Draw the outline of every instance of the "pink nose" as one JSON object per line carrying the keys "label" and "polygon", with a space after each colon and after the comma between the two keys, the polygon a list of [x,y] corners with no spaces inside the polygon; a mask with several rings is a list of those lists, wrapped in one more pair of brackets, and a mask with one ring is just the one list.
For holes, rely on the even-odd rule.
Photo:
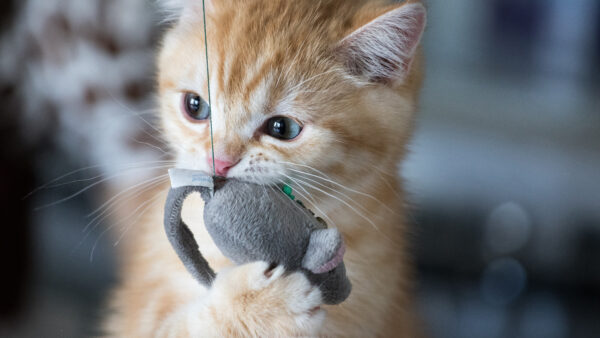
{"label": "pink nose", "polygon": [[[230,169],[237,164],[237,161],[233,161],[226,159],[222,159],[216,158],[214,161],[215,173],[219,176],[226,177],[227,174]],[[209,166],[212,167],[213,163],[213,159],[209,156],[208,158]]]}

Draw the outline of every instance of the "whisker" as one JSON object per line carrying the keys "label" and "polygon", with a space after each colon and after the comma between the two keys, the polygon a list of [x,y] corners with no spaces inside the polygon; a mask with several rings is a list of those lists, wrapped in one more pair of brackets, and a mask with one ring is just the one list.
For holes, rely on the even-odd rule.
{"label": "whisker", "polygon": [[[86,217],[90,217],[97,213],[116,198],[122,194],[125,193],[130,190],[145,184],[151,183],[155,180],[162,177],[168,176],[168,174],[162,174],[164,175],[155,176],[151,178],[144,181],[138,183],[120,192],[116,195],[110,199],[106,201],[96,209],[90,213],[86,215]],[[162,166],[160,167],[156,167],[152,169],[161,169],[171,167],[169,166]]]}
{"label": "whisker", "polygon": [[[174,146],[180,148],[178,145],[169,143],[165,140],[160,138],[160,136],[158,137],[152,134],[143,128],[139,130],[141,131],[145,134],[150,137],[157,142],[165,146]],[[163,134],[159,131],[158,130],[159,135],[161,135]]]}
{"label": "whisker", "polygon": [[[377,202],[389,211],[393,213],[397,213],[396,211],[390,208],[384,203],[375,197],[369,194],[350,188],[344,185],[333,180],[321,177],[320,176],[304,172],[291,168],[288,169],[302,175],[318,178],[325,181],[340,187],[348,191],[364,196],[373,200]],[[311,181],[322,185],[323,186],[327,186],[320,183],[315,180],[310,179],[306,177],[305,178]],[[351,200],[353,199],[345,194],[343,195]],[[329,188],[333,190],[335,189]],[[338,192],[342,194],[342,192]]]}
{"label": "whisker", "polygon": [[[391,184],[389,179],[398,180],[398,171],[396,168],[395,174],[391,174],[377,166],[367,161],[361,161],[365,164],[374,169],[376,174],[380,177],[382,181],[393,193],[397,197],[402,198],[401,194],[398,193],[398,187]],[[354,159],[359,159],[359,157],[353,154],[347,154],[350,156],[356,158]],[[387,178],[383,176],[387,176]]]}
{"label": "whisker", "polygon": [[[280,193],[276,195],[279,196],[281,196],[283,198],[290,198],[284,194],[278,187],[273,187],[272,185],[268,185],[269,188],[274,189]],[[296,203],[293,204],[302,212],[304,212],[303,208],[299,205]],[[281,180],[278,180],[282,183],[285,184],[285,182]],[[323,216],[328,218],[327,215],[323,214],[325,215]],[[334,224],[333,221],[332,224]]]}
{"label": "whisker", "polygon": [[[128,197],[124,202],[135,198],[140,195],[144,192],[153,188],[161,184],[166,178],[167,174],[155,177],[151,179],[135,185],[125,190],[120,192],[102,205],[98,208],[97,208],[95,212],[104,209],[102,212],[97,215],[86,225],[82,231],[85,232],[91,225],[95,223],[94,227],[102,222],[106,218],[113,214],[117,210],[115,209],[106,215],[105,215],[108,210],[119,202],[120,199],[132,193],[133,195]],[[139,191],[132,190],[143,184],[149,184]],[[86,216],[89,217],[94,214],[93,213]],[[124,195],[121,197],[119,196]]]}
{"label": "whisker", "polygon": [[157,115],[159,111],[155,108],[151,108],[143,110],[138,113],[133,112],[131,115],[136,116],[146,115],[151,114]]}
{"label": "whisker", "polygon": [[[82,230],[85,234],[78,244],[73,250],[74,251],[78,249],[83,243],[93,232],[97,227],[100,224],[108,217],[114,213],[118,209],[114,209],[114,210],[100,220],[88,231],[86,231],[94,221],[96,218],[88,223]],[[166,180],[166,178],[161,178],[161,179],[140,191],[136,196],[131,196],[128,200],[132,199],[144,192],[152,188],[157,186]],[[109,229],[113,227],[115,225],[110,225]],[[122,221],[120,221],[116,224],[120,224]],[[129,215],[126,219],[130,217]],[[103,233],[107,230],[105,229]],[[156,195],[159,196],[159,194]]]}
{"label": "whisker", "polygon": [[[306,196],[302,193],[298,191],[295,192],[308,201],[311,205],[313,207],[325,218],[335,227],[337,227],[336,223],[324,212],[320,209],[314,197],[299,183],[293,178],[290,176],[283,174],[282,175],[294,182],[296,186],[297,186],[306,193]],[[283,183],[286,183],[281,180],[279,180]]]}
{"label": "whisker", "polygon": [[114,224],[106,228],[99,234],[94,243],[91,250],[90,251],[90,262],[94,261],[93,260],[94,253],[98,244],[100,240],[104,235],[105,234],[112,229],[115,225]]}
{"label": "whisker", "polygon": [[[361,161],[363,165],[364,164],[368,165],[373,168],[378,170],[380,172],[391,178],[397,178],[397,174],[398,170],[396,165],[394,165],[394,174],[391,174],[386,171],[381,169],[380,167],[373,164],[372,162],[364,161],[364,156],[360,156],[355,153],[346,153],[346,156],[352,157],[358,161]],[[388,154],[382,152],[368,151],[371,155],[375,154],[381,157],[386,157],[387,155]]]}
{"label": "whisker", "polygon": [[116,103],[122,107],[123,108],[132,113],[134,113],[132,115],[137,117],[139,118],[146,124],[151,128],[160,134],[162,132],[159,130],[153,125],[143,118],[134,112],[136,111],[132,109],[132,108],[128,106],[123,102],[115,97],[114,96],[111,92],[107,90],[107,92],[109,95],[114,101]]}
{"label": "whisker", "polygon": [[324,188],[328,189],[333,192],[331,193],[336,193],[341,195],[346,198],[351,202],[355,204],[359,208],[363,211],[368,212],[366,208],[346,194],[342,192],[316,180],[312,179],[308,177],[303,177],[303,179],[307,180],[316,184]]}
{"label": "whisker", "polygon": [[[142,121],[142,122],[160,135],[164,134],[156,126],[145,119],[141,115],[149,114],[152,113],[157,114],[158,110],[154,108],[146,109],[139,113],[114,96],[110,91],[106,90],[107,94],[112,98],[114,102],[131,114],[123,114],[120,118],[125,118],[131,116],[136,117]],[[160,144],[167,146],[168,142],[153,135],[148,132],[145,128],[141,128],[140,130],[149,136]],[[114,124],[114,120],[110,122]]]}
{"label": "whisker", "polygon": [[[391,212],[397,214],[397,211],[390,208],[385,204],[378,200],[373,196],[344,186],[334,180],[322,171],[310,166],[303,164],[291,162],[283,161],[278,161],[278,163],[293,165],[304,167],[312,170],[324,176],[320,178],[323,179],[327,178],[327,180],[334,184],[339,185],[344,188],[359,194],[364,195],[375,200],[383,205],[387,209]],[[397,197],[401,197],[401,196],[388,180],[383,177],[382,173],[387,175],[390,177],[395,178],[394,176],[384,172],[378,167],[370,163],[365,163],[377,170],[378,174],[383,181],[392,191]],[[289,168],[291,170],[295,169]],[[309,174],[308,172],[304,174]]]}
{"label": "whisker", "polygon": [[148,143],[149,142],[140,141],[132,137],[130,139],[134,142],[139,143],[137,144],[145,145],[152,148],[157,150],[164,154],[168,154],[168,152],[158,146]]}
{"label": "whisker", "polygon": [[[21,199],[26,199],[35,193],[41,190],[54,187],[53,184],[69,176],[88,170],[100,168],[105,166],[108,164],[96,164],[74,170],[61,175],[45,183],[34,189],[23,197]],[[135,169],[135,168],[145,166],[149,164],[168,163],[175,164],[175,161],[144,161],[140,162],[124,163],[125,168],[120,170],[124,170]],[[74,183],[81,181],[87,181],[92,179],[83,179],[79,180],[71,181]],[[57,186],[62,186],[62,183]],[[67,184],[71,182],[67,182]],[[115,165],[118,166],[119,164]]]}
{"label": "whisker", "polygon": [[103,179],[93,183],[82,189],[66,197],[62,198],[58,200],[42,206],[36,208],[33,210],[37,211],[50,207],[54,206],[69,200],[100,184],[105,182],[111,179],[124,175],[123,173],[119,173],[119,174],[112,175]]}
{"label": "whisker", "polygon": [[[115,247],[117,246],[131,228],[133,224],[134,224],[146,213],[149,208],[154,206],[154,201],[155,203],[157,199],[163,195],[160,194],[156,194],[156,196],[155,196],[149,200],[143,203],[134,210],[134,215],[142,206],[146,205],[141,212],[130,224],[126,229],[122,231],[119,237],[116,242],[112,245]],[[118,223],[120,224],[124,221],[122,221]],[[131,217],[130,215],[127,219]]]}
{"label": "whisker", "polygon": [[304,167],[314,171],[320,174],[329,179],[332,179],[327,174],[320,170],[305,164],[296,163],[292,162],[284,161],[277,161],[277,163],[286,164]]}
{"label": "whisker", "polygon": [[383,176],[384,174],[395,179],[396,179],[396,177],[384,172],[379,168],[373,165],[371,165],[375,170],[375,172],[380,178],[385,185],[393,192],[395,196],[401,199],[402,199],[402,195],[398,192],[398,188],[393,186],[389,181],[389,179],[387,179]]}
{"label": "whisker", "polygon": [[46,187],[50,189],[52,188],[55,188],[71,184],[77,183],[91,181],[100,178],[104,176],[104,174],[100,174],[89,178],[78,179],[65,182],[59,183],[52,185]]}
{"label": "whisker", "polygon": [[303,179],[295,178],[299,181],[305,184],[305,185],[322,193],[337,200],[345,205],[355,212],[356,214],[360,216],[372,225],[377,231],[381,232],[380,230],[374,222],[347,202],[346,201],[323,190],[313,185],[302,180]]}
{"label": "whisker", "polygon": [[[277,187],[272,185],[268,185],[266,186],[276,192],[276,196],[277,196],[284,199],[288,199],[290,198]],[[301,210],[301,206],[296,203],[294,203],[295,207]]]}
{"label": "whisker", "polygon": [[[92,177],[74,180],[69,181],[47,186],[46,188],[50,189],[51,188],[55,188],[71,184],[90,181],[100,178],[104,176],[104,174],[100,174]],[[138,169],[150,170],[156,168],[156,167],[149,168],[145,167],[138,167],[140,168],[136,168],[122,169],[123,170],[133,170]],[[129,174],[131,172],[127,172],[123,173],[118,174],[124,176]],[[173,165],[171,164],[167,165],[165,165],[165,167],[169,167]]]}

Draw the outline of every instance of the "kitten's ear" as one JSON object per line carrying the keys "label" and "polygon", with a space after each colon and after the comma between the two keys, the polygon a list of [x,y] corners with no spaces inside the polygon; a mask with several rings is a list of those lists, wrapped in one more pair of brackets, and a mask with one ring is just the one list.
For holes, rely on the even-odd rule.
{"label": "kitten's ear", "polygon": [[387,83],[404,79],[410,69],[411,64],[425,27],[426,21],[426,9],[421,3],[408,3],[382,14],[356,30],[344,38],[336,48],[336,52],[350,73],[356,76],[366,78],[370,81]]}
{"label": "kitten's ear", "polygon": [[[184,19],[189,20],[202,20],[202,0],[156,0],[158,6],[162,12],[165,22],[171,22]],[[206,11],[208,11],[211,5],[211,0],[205,0]]]}

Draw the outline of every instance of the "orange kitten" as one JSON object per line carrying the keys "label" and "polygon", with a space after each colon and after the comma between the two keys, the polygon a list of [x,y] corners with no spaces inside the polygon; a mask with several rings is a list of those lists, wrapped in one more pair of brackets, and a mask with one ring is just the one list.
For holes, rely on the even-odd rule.
{"label": "orange kitten", "polygon": [[[314,288],[301,273],[285,274],[281,266],[269,271],[265,261],[233,267],[214,245],[202,226],[202,203],[197,196],[186,203],[183,216],[193,227],[202,252],[219,274],[213,286],[208,291],[191,278],[171,248],[162,230],[162,195],[155,208],[134,226],[139,235],[131,238],[123,253],[123,282],[113,296],[114,311],[106,324],[108,332],[116,336],[361,336],[415,336],[415,323],[411,313],[410,269],[405,250],[405,224],[401,183],[396,172],[410,131],[422,74],[418,47],[425,24],[425,8],[419,3],[396,4],[384,1],[336,0],[214,0],[206,2],[210,80],[216,173],[273,186],[284,182],[292,186],[298,198],[343,233],[347,248],[345,263],[354,288],[348,300],[337,306],[322,306],[319,288]],[[166,33],[158,62],[158,83],[163,130],[177,156],[178,166],[212,172],[207,102],[208,94],[201,0],[169,1],[178,17],[174,26]],[[165,194],[166,186],[154,194]]]}

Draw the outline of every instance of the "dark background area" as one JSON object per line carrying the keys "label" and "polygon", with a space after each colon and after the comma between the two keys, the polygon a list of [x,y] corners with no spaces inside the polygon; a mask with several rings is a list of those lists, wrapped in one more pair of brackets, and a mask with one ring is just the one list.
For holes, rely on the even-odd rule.
{"label": "dark background area", "polygon": [[[600,3],[594,0],[518,0],[456,1],[429,0],[429,27],[424,42],[428,67],[417,128],[407,161],[400,167],[410,193],[413,250],[418,269],[418,304],[431,337],[600,337],[600,65]],[[104,231],[110,223],[82,231],[89,220],[86,216],[117,191],[133,184],[125,179],[108,180],[64,202],[47,208],[35,209],[73,195],[93,182],[92,176],[114,177],[121,167],[108,164],[84,170],[87,166],[110,162],[114,157],[142,159],[159,157],[138,145],[155,143],[143,115],[151,105],[152,57],[159,26],[154,7],[142,0],[116,6],[124,15],[121,25],[93,19],[111,10],[87,11],[95,2],[77,6],[75,1],[32,1],[0,3],[0,27],[3,36],[0,47],[0,188],[4,217],[4,235],[0,237],[0,262],[4,268],[0,297],[0,336],[37,337],[69,337],[94,335],[107,290],[116,281],[114,239]],[[94,26],[94,33],[84,34],[91,47],[62,62],[80,65],[63,71],[49,83],[71,83],[104,65],[101,74],[79,92],[76,86],[54,93],[52,86],[38,86],[46,73],[35,65],[52,50],[41,42],[38,49],[10,40],[7,36],[52,38],[52,29],[42,30],[47,36],[22,23],[41,21],[43,12],[69,13],[50,20],[59,32],[61,49],[78,51],[81,27]],[[26,193],[72,170],[80,170],[53,188],[40,190],[23,200]],[[145,26],[131,20],[135,17],[144,17]],[[55,12],[36,10],[54,6]],[[121,63],[131,58],[137,66]],[[93,130],[99,130],[104,137],[96,138]],[[75,28],[78,16],[85,18]],[[122,143],[108,144],[118,138]]]}
{"label": "dark background area", "polygon": [[[31,169],[31,157],[35,155],[31,149],[19,149],[14,145],[20,143],[18,132],[18,125],[17,116],[11,113],[17,106],[13,86],[0,81],[0,164],[0,178],[1,204],[7,216],[4,222],[6,231],[0,242],[0,265],[4,267],[10,276],[3,281],[0,293],[0,317],[9,320],[15,320],[22,308],[23,300],[29,286],[31,263],[30,205],[14,198],[14,196],[25,195],[29,189],[33,189],[34,175]],[[4,32],[10,24],[14,6],[10,0],[0,4],[0,30]]]}
{"label": "dark background area", "polygon": [[417,132],[411,148],[412,153],[402,169],[413,196],[415,227],[415,247],[420,276],[419,294],[421,307],[433,337],[600,337],[600,207],[600,67],[600,4],[596,1],[430,1],[429,28],[425,41],[428,69]]}

